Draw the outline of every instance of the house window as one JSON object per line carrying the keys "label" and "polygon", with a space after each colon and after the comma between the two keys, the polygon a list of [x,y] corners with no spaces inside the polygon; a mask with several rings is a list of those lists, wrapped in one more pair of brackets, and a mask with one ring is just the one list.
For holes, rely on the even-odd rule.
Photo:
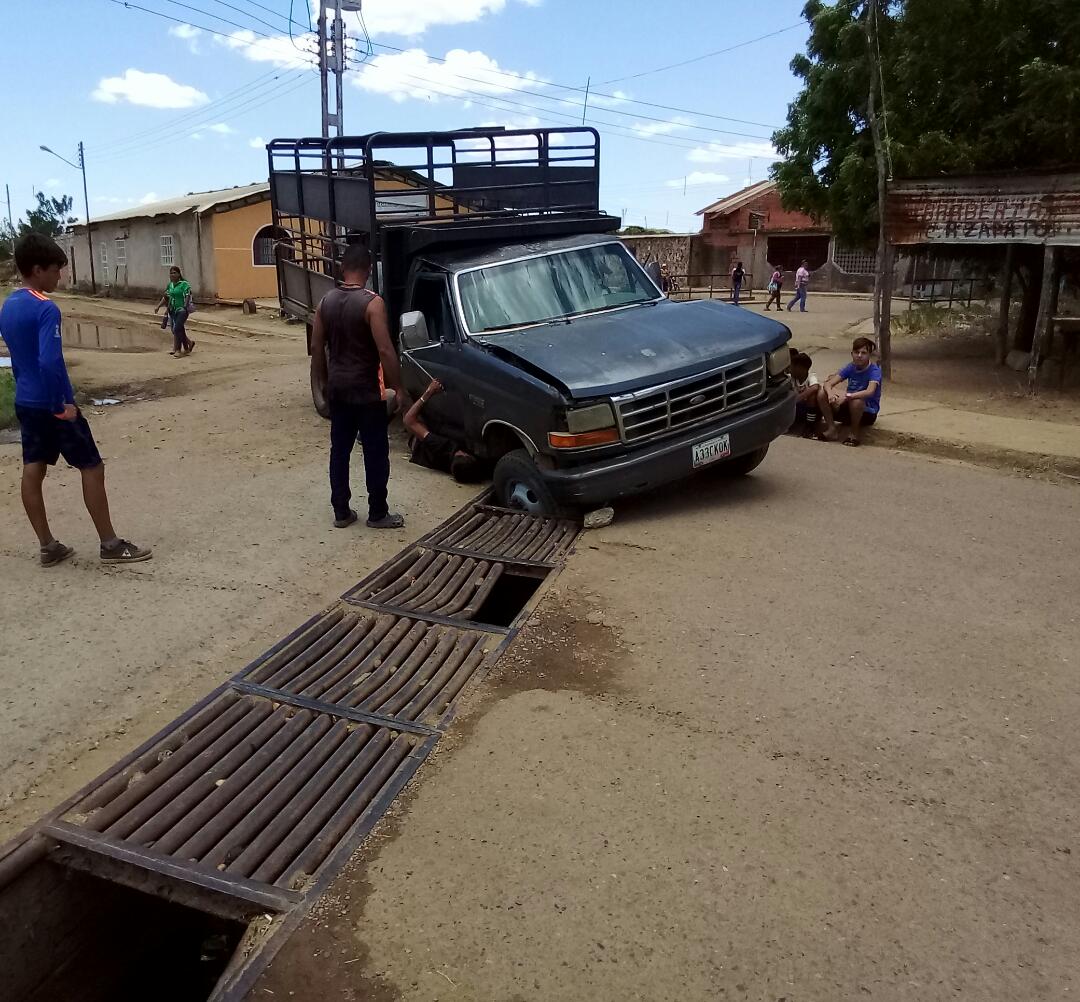
{"label": "house window", "polygon": [[275,267],[277,249],[279,245],[285,245],[282,249],[287,249],[289,238],[288,232],[281,228],[268,225],[258,230],[253,240],[252,251],[252,261],[254,267]]}
{"label": "house window", "polygon": [[115,239],[116,263],[119,266],[126,266],[126,239],[122,238]]}
{"label": "house window", "polygon": [[877,253],[859,248],[851,248],[843,246],[838,243],[834,245],[833,262],[843,272],[853,275],[871,275],[876,272]]}
{"label": "house window", "polygon": [[160,262],[162,267],[171,267],[175,264],[174,243],[174,239],[173,235],[160,235]]}
{"label": "house window", "polygon": [[102,241],[100,244],[100,258],[102,269],[108,269],[108,248],[107,241]]}

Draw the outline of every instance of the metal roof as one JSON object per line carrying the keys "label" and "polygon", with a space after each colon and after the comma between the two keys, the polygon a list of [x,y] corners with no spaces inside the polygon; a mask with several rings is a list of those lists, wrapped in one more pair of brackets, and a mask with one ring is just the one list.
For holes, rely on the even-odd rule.
{"label": "metal roof", "polygon": [[738,209],[755,198],[765,195],[775,189],[776,182],[770,179],[755,183],[717,201],[696,212],[697,215],[712,214],[725,215]]}
{"label": "metal roof", "polygon": [[193,211],[202,213],[224,204],[255,199],[260,200],[259,196],[269,197],[269,182],[259,182],[246,185],[204,192],[193,192],[182,196],[132,207],[115,213],[93,216],[92,224],[154,217],[161,215],[179,215]]}

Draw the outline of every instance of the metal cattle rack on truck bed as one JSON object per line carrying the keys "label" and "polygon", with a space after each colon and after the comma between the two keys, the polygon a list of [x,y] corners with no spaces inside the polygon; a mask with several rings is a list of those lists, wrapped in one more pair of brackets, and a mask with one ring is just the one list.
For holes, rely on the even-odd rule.
{"label": "metal cattle rack on truck bed", "polygon": [[385,133],[330,139],[277,139],[268,144],[269,176],[274,225],[277,229],[277,268],[282,310],[309,322],[320,299],[339,279],[339,261],[348,243],[364,242],[373,254],[372,285],[386,298],[391,317],[395,316],[407,276],[407,261],[426,247],[453,243],[509,241],[615,229],[620,221],[599,211],[599,138],[595,128],[575,127],[560,129],[509,130],[490,128],[447,132]]}

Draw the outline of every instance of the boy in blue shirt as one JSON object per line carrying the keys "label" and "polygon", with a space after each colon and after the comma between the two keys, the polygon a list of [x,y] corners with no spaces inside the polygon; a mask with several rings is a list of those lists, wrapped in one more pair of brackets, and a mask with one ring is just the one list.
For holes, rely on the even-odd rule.
{"label": "boy in blue shirt", "polygon": [[[837,441],[836,423],[849,425],[850,431],[842,444],[849,446],[859,446],[861,439],[861,430],[875,423],[880,407],[882,379],[881,368],[871,360],[876,346],[868,337],[857,337],[852,344],[852,361],[837,373],[830,375],[819,390],[818,403],[824,427],[819,436],[828,441]],[[846,381],[846,391],[841,391],[838,386]]]}
{"label": "boy in blue shirt", "polygon": [[16,387],[15,408],[21,431],[23,463],[21,494],[25,511],[40,542],[40,564],[50,567],[69,558],[75,551],[52,536],[43,497],[43,483],[49,466],[55,464],[60,456],[81,473],[84,502],[100,536],[100,560],[110,563],[133,563],[149,559],[153,552],[118,537],[112,525],[105,486],[104,465],[85,417],[76,406],[62,351],[62,323],[60,309],[46,296],[57,288],[61,268],[68,264],[65,253],[50,237],[29,232],[15,246],[15,262],[25,285],[11,294],[0,309],[0,335],[9,350]]}

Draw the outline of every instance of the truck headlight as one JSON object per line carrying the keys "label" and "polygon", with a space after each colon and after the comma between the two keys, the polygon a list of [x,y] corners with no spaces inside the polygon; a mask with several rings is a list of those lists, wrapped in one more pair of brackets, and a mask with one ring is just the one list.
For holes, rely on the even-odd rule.
{"label": "truck headlight", "polygon": [[767,354],[767,369],[770,376],[780,376],[790,368],[790,351],[787,344]]}
{"label": "truck headlight", "polygon": [[566,413],[566,431],[549,432],[548,437],[549,445],[556,449],[565,449],[580,448],[611,443],[620,440],[611,405],[605,402],[588,406],[568,409]]}
{"label": "truck headlight", "polygon": [[577,408],[568,409],[566,414],[567,430],[574,434],[610,428],[616,424],[610,403],[603,403]]}

